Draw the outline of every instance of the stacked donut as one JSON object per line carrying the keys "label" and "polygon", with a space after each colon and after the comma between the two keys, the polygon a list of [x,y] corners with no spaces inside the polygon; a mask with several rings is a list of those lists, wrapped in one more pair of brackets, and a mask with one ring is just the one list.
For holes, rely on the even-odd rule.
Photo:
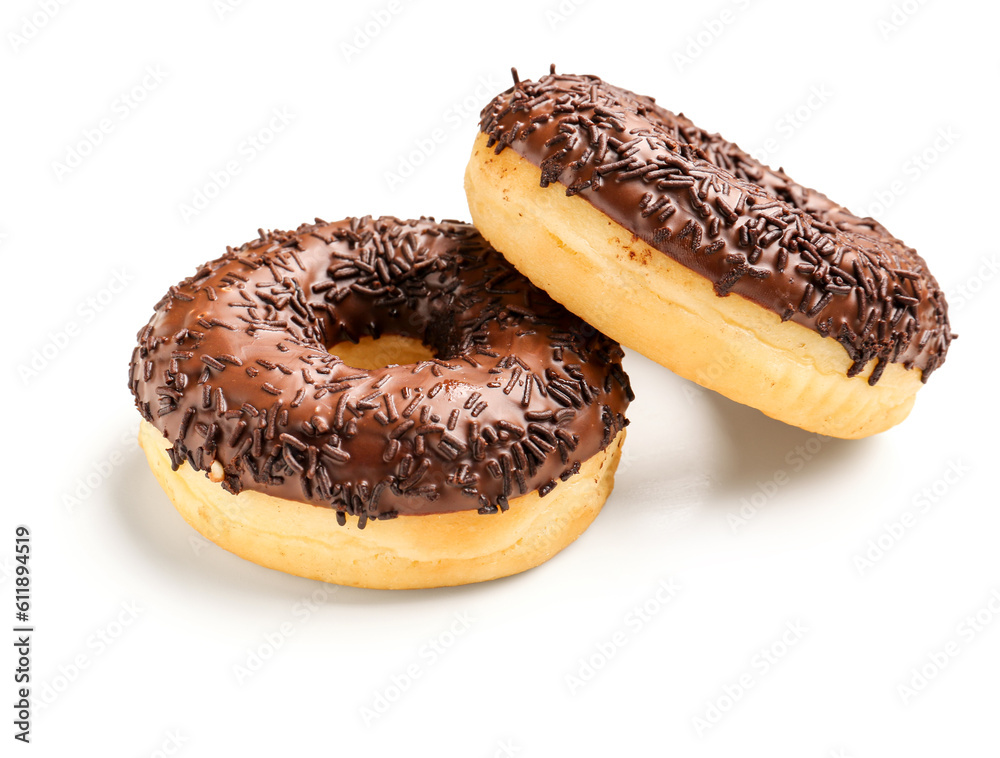
{"label": "stacked donut", "polygon": [[244,558],[297,575],[363,587],[402,588],[454,585],[496,578],[537,566],[573,541],[597,516],[612,489],[632,396],[618,340],[692,380],[789,423],[836,437],[864,437],[904,419],[919,387],[944,360],[951,336],[944,298],[921,258],[871,219],[863,219],[645,98],[589,77],[552,74],[534,82],[520,80],[485,107],[465,179],[474,227],[459,222],[365,217],[303,225],[293,232],[270,231],[214,260],[169,290],[138,337],[128,382],[143,420],[139,438],[156,477],[186,520],[208,538]]}

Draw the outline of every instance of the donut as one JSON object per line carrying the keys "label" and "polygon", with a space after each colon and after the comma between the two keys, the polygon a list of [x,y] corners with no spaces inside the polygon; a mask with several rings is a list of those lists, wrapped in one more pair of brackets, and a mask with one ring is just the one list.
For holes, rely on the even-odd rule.
{"label": "donut", "polygon": [[537,81],[519,81],[485,106],[464,181],[471,214],[482,235],[536,285],[604,333],[688,379],[791,425],[838,438],[860,438],[888,429],[908,416],[917,392],[944,360],[952,337],[945,298],[922,258],[871,218],[859,218],[823,195],[760,163],[732,143],[655,104],[654,100],[608,84],[594,76],[558,75],[553,71]]}
{"label": "donut", "polygon": [[248,560],[295,575],[358,587],[409,588],[456,585],[502,577],[539,565],[573,541],[596,517],[612,488],[632,394],[619,345],[574,316],[525,279],[470,226],[461,222],[364,217],[302,225],[294,232],[270,231],[210,262],[166,293],[141,331],[130,362],[129,385],[142,418],[139,440],[154,474],[182,516],[207,539]]}

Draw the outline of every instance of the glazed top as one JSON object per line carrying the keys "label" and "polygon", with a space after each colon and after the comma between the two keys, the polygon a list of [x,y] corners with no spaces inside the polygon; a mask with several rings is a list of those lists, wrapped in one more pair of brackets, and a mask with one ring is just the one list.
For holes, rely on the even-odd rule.
{"label": "glazed top", "polygon": [[[578,470],[580,463],[606,447],[627,422],[623,414],[633,395],[621,366],[622,349],[550,299],[516,271],[471,226],[457,222],[364,217],[304,225],[294,232],[271,231],[211,262],[168,291],[139,335],[131,361],[129,385],[141,414],[173,443],[169,453],[175,470],[184,461],[201,471],[218,461],[225,471],[222,486],[234,494],[246,488],[285,498],[334,507],[342,524],[346,514],[357,516],[362,528],[369,519],[476,509],[485,514],[508,509],[508,498],[537,490],[542,496]],[[348,366],[326,349],[338,342],[395,333],[419,339],[436,355],[433,360],[366,371]]]}
{"label": "glazed top", "polygon": [[797,184],[781,171],[768,168],[729,142],[658,106],[654,100],[608,84],[597,77],[549,74],[536,81],[519,81],[515,70],[515,86],[498,96],[482,110],[480,127],[497,153],[508,147],[541,169],[541,187],[558,181],[568,194],[580,196],[645,242],[711,281],[718,296],[735,293],[842,344],[853,362],[847,375],[858,375],[875,359],[869,383],[875,385],[889,361],[921,369],[924,382],[943,361],[952,337],[945,298],[922,258],[870,218],[859,218],[820,193]]}

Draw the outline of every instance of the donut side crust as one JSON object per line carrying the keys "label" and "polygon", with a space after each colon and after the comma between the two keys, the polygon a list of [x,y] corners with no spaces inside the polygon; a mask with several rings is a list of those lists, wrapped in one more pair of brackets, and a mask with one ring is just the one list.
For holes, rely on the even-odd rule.
{"label": "donut side crust", "polygon": [[166,451],[170,444],[152,424],[143,420],[138,437],[154,475],[184,519],[203,536],[232,553],[263,566],[307,578],[349,586],[380,589],[408,589],[452,586],[485,581],[522,572],[545,562],[574,541],[593,522],[611,491],[626,431],[620,431],[609,446],[583,462],[579,471],[542,499],[536,491],[511,500],[509,511],[486,516],[469,510],[443,514],[407,515],[378,523],[376,528],[359,529],[353,522],[338,526],[334,509],[274,497],[248,489],[235,496],[186,463],[173,472]]}
{"label": "donut side crust", "polygon": [[488,137],[481,132],[476,138],[464,181],[470,209],[476,227],[514,266],[557,301],[607,335],[685,377],[738,402],[755,407],[771,417],[816,433],[843,438],[863,438],[890,428],[907,417],[921,384],[921,371],[889,363],[877,385],[867,384],[873,364],[854,377],[846,376],[852,362],[842,346],[795,322],[782,322],[778,315],[736,294],[718,298],[710,281],[659,252],[577,195],[567,197],[560,185],[540,187],[541,170],[510,149],[497,154],[487,146]]}

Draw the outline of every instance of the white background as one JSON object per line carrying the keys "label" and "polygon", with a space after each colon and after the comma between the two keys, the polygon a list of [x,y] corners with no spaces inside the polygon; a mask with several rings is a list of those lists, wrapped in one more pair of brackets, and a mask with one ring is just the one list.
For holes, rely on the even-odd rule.
{"label": "white background", "polygon": [[[111,756],[332,755],[790,755],[801,756],[998,755],[1000,640],[1000,519],[996,491],[996,304],[1000,245],[994,237],[999,13],[995,3],[854,1],[447,3],[426,0],[356,3],[70,2],[7,0],[0,19],[2,174],[0,248],[5,274],[4,457],[7,467],[0,547],[0,587],[4,755],[64,756],[88,750]],[[626,359],[637,397],[616,490],[590,531],[550,563],[520,576],[465,588],[394,593],[337,588],[259,568],[202,540],[175,514],[132,440],[139,421],[125,382],[134,337],[167,287],[258,230],[371,213],[468,219],[461,178],[482,104],[510,84],[509,66],[534,79],[554,61],[563,72],[595,73],[686,113],[860,213],[870,211],[925,256],[950,298],[958,341],[902,426],[863,442],[820,440],[692,385],[632,352]],[[32,531],[32,744],[13,742],[14,527]]]}

